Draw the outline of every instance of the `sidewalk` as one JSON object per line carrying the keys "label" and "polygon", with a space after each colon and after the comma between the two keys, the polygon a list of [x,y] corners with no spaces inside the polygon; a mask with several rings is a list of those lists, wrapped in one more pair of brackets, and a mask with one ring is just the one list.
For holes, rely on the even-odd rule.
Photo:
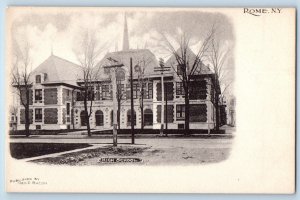
{"label": "sidewalk", "polygon": [[27,162],[39,159],[54,157],[57,157],[61,155],[71,153],[78,152],[89,149],[94,149],[102,146],[98,145],[94,145],[89,147],[84,148],[74,149],[75,150],[64,151],[56,153],[49,154],[33,157],[21,159],[20,160]]}
{"label": "sidewalk", "polygon": [[[9,140],[11,142],[51,142],[56,143],[65,142],[65,143],[69,142],[94,143],[103,143],[103,141],[112,141],[112,137],[113,138],[111,134],[101,134],[93,135],[90,137],[85,134],[68,134],[64,135],[58,134],[60,135],[33,135],[29,137],[21,136],[11,136]],[[218,134],[210,135],[210,136],[206,134],[196,135],[191,135],[187,136],[181,135],[170,135],[169,133],[168,137],[156,135],[157,134],[136,134],[135,137],[137,139],[152,139],[163,140],[174,139],[178,140],[185,139],[229,139],[233,138],[233,134]],[[120,140],[130,142],[131,140],[131,135],[127,134],[121,134],[117,136],[119,141]]]}

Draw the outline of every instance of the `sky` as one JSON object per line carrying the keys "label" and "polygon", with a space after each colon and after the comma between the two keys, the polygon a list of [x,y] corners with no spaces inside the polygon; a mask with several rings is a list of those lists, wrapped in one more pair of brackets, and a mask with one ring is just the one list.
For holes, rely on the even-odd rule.
{"label": "sky", "polygon": [[[89,30],[94,31],[102,49],[99,60],[107,53],[122,49],[122,43],[124,24],[124,13],[119,10],[97,9],[86,10],[66,9],[61,8],[57,9],[45,9],[41,8],[39,9],[16,12],[13,16],[11,28],[13,37],[19,40],[26,37],[31,45],[32,65],[33,69],[37,66],[53,53],[53,54],[78,64],[78,60],[75,54],[78,41],[78,36],[85,30]],[[175,42],[179,34],[183,32],[188,33],[191,39],[191,43],[196,44],[190,48],[195,51],[203,39],[207,34],[213,24],[217,24],[220,36],[224,42],[234,46],[234,39],[233,26],[228,18],[224,14],[218,13],[193,11],[191,12],[182,11],[170,12],[164,12],[159,10],[154,12],[144,10],[130,11],[126,12],[128,27],[130,48],[133,49],[145,48],[149,49],[155,54],[157,58],[161,57],[167,59],[171,54],[164,49],[161,34],[162,32],[168,36],[176,48],[180,46]],[[229,58],[230,65],[233,66],[232,58]]]}

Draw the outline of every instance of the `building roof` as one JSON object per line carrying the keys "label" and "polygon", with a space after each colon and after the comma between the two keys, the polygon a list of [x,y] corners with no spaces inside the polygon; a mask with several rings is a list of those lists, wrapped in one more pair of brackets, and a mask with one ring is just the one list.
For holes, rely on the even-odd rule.
{"label": "building roof", "polygon": [[133,74],[134,77],[136,77],[138,73],[137,72],[138,66],[139,66],[144,69],[144,74],[145,76],[150,75],[154,73],[154,68],[159,66],[157,60],[155,56],[150,50],[146,49],[129,49],[131,50],[124,51],[110,52],[105,55],[103,59],[99,62],[95,68],[95,69],[98,73],[100,79],[105,79],[109,77],[109,73],[105,73],[105,66],[108,66],[121,64],[125,65],[122,68],[126,71],[126,75],[128,76],[130,72],[130,58],[132,58]]}
{"label": "building roof", "polygon": [[[139,67],[144,69],[144,78],[154,78],[160,76],[160,72],[154,71],[155,68],[159,67],[159,64],[154,54],[150,50],[146,49],[129,49],[131,50],[123,51],[111,52],[107,53],[101,61],[95,66],[94,71],[97,77],[95,81],[99,81],[110,80],[110,74],[105,70],[105,66],[118,65],[123,64],[122,70],[124,68],[127,78],[130,74],[130,58],[132,58],[133,74],[133,78],[138,78],[138,71]],[[47,74],[47,78],[42,84],[65,84],[74,86],[78,86],[77,82],[80,80],[82,73],[81,67],[76,64],[54,55],[51,55],[33,71],[31,76],[33,83],[36,74]],[[173,54],[166,62],[164,66],[171,67],[170,72],[164,72],[165,76],[177,76],[176,73],[171,66],[175,67],[177,62]],[[195,75],[203,74],[212,74],[212,72],[207,65],[202,64],[201,70],[199,73],[195,73]],[[196,55],[190,50],[188,51],[189,59],[189,63],[193,63]]]}
{"label": "building roof", "polygon": [[[205,74],[212,74],[212,72],[207,65],[206,65],[201,62],[201,63],[198,68],[199,69],[195,71],[194,75]],[[171,71],[176,74],[176,73],[173,68],[175,68],[176,71],[177,69],[177,65],[178,65],[174,55],[173,55],[165,62],[165,66],[167,67],[171,67]],[[189,48],[187,48],[187,59],[190,65],[191,68],[196,58],[196,54]],[[178,52],[180,56],[180,47],[177,51]]]}
{"label": "building roof", "polygon": [[59,57],[54,55],[50,55],[47,59],[36,68],[32,73],[32,77],[34,80],[35,75],[40,74],[47,74],[47,79],[43,82],[44,84],[57,83],[64,83],[72,85],[77,85],[76,82],[77,79],[81,73],[81,69],[79,65],[76,64]]}

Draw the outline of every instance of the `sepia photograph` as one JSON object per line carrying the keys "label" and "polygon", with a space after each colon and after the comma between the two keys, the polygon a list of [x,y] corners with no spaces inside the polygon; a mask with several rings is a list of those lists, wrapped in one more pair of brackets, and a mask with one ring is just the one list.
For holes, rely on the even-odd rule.
{"label": "sepia photograph", "polygon": [[224,161],[230,154],[235,126],[235,97],[233,92],[234,78],[234,36],[232,23],[225,15],[217,13],[189,12],[159,12],[155,13],[134,11],[125,12],[76,12],[72,13],[58,12],[50,15],[28,13],[19,16],[12,23],[12,50],[11,83],[13,100],[10,106],[10,150],[12,158],[40,164],[75,165],[95,165],[135,163],[145,165],[193,164],[206,164]]}
{"label": "sepia photograph", "polygon": [[[278,118],[264,115],[259,106],[267,109],[276,105],[276,100],[266,103],[262,100],[258,107],[254,96],[267,97],[268,90],[273,96],[272,83],[285,83],[284,88],[296,88],[291,78],[295,69],[293,52],[295,23],[294,18],[295,10],[278,8],[262,9],[240,8],[232,9],[176,8],[141,8],[9,7],[7,11],[6,44],[6,84],[7,93],[6,168],[7,190],[15,192],[171,192],[179,193],[226,192],[276,192],[277,184],[251,190],[248,176],[261,177],[268,164],[273,164],[276,153],[269,153],[271,141],[258,137],[268,137],[269,131],[274,132]],[[279,35],[292,35],[286,43],[284,59],[292,62],[282,70],[274,65],[262,65],[269,56],[259,45],[272,39],[267,39],[271,33],[263,23],[272,16],[279,18],[284,22],[291,21]],[[289,169],[291,174],[286,175],[289,184],[279,192],[293,192],[293,158],[294,126],[292,118],[282,127],[286,132],[286,145],[280,146],[290,153],[284,169]],[[231,182],[245,181],[245,185],[235,189],[231,187],[217,188],[209,178],[225,181],[230,177],[228,170],[244,175],[244,179],[238,175],[232,177]],[[136,173],[137,179],[147,182],[132,181],[130,185],[120,188],[112,188],[114,177],[123,178]],[[248,55],[257,54],[257,61],[262,64],[249,69],[250,62],[239,59],[247,54],[247,45],[251,48],[257,45]],[[281,86],[276,88],[286,96],[279,96],[277,101],[293,98],[293,90],[282,91]],[[182,179],[185,186],[177,189],[167,182]],[[244,25],[254,23],[257,30],[240,28],[241,18],[245,19]],[[249,174],[238,167],[247,163],[255,169]],[[254,37],[245,41],[241,29]],[[86,187],[80,187],[80,177],[86,177]],[[270,66],[274,69],[270,76],[264,75]],[[283,111],[291,115],[294,111],[292,107]],[[159,180],[163,181],[151,189],[150,185]],[[266,87],[265,94],[260,96],[260,88]],[[206,187],[196,182],[212,182]],[[279,77],[275,74],[279,71],[288,72]],[[257,116],[249,114],[250,110],[256,110]],[[244,161],[251,158],[260,160],[253,162]],[[276,49],[270,57],[280,54]],[[258,76],[264,76],[266,81],[262,81]],[[98,182],[98,176],[106,181]],[[263,130],[272,124],[272,129]],[[267,153],[270,157],[262,158]],[[212,177],[208,175],[217,171]],[[251,79],[250,85],[246,79]]]}

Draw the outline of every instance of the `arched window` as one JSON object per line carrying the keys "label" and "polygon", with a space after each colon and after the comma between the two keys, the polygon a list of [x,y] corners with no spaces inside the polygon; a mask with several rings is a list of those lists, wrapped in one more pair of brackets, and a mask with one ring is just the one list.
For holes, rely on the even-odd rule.
{"label": "arched window", "polygon": [[153,113],[151,109],[145,109],[144,114],[144,125],[147,126],[153,125]]}
{"label": "arched window", "polygon": [[104,119],[103,112],[100,110],[99,110],[95,112],[96,126],[103,126],[104,124]]}
{"label": "arched window", "polygon": [[[128,110],[127,113],[127,126],[131,126],[131,110]],[[133,120],[135,126],[136,124],[136,113],[134,110],[134,115]]]}
{"label": "arched window", "polygon": [[87,124],[85,116],[85,111],[81,111],[80,115],[81,125],[82,126],[86,126]]}

